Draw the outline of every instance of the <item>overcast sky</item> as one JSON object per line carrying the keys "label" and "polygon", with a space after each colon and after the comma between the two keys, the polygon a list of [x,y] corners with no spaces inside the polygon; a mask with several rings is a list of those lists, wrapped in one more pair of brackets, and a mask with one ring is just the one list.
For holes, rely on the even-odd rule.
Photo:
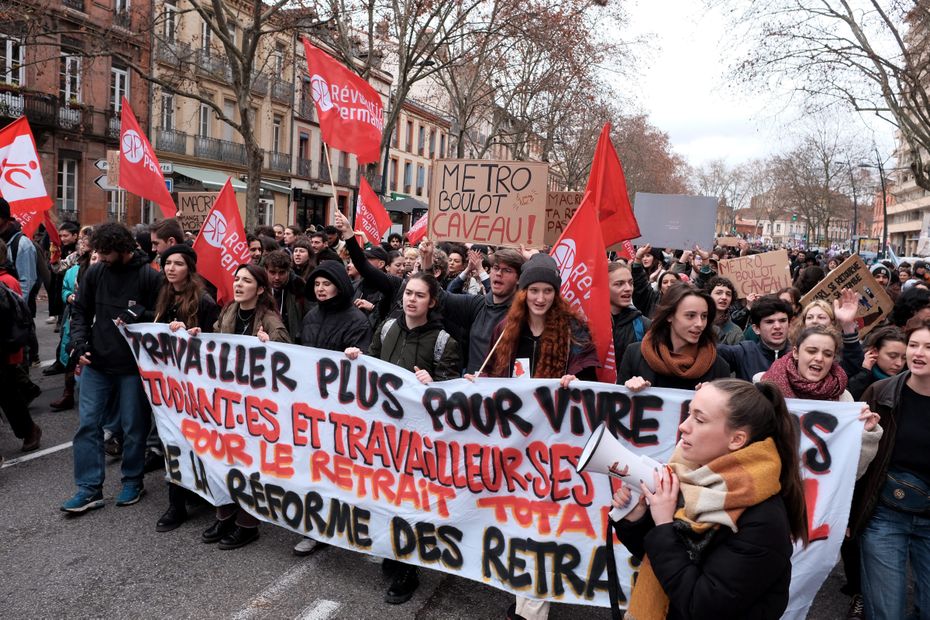
{"label": "overcast sky", "polygon": [[[726,39],[726,25],[719,13],[706,10],[700,0],[634,0],[627,4],[631,26],[636,34],[644,35],[650,50],[640,54],[640,63],[632,84],[626,80],[616,82],[623,92],[634,91],[634,100],[655,126],[668,133],[675,150],[695,166],[718,157],[734,164],[791,148],[800,114],[797,108],[786,104],[788,97],[739,93],[727,85],[727,68],[734,59],[733,42]],[[887,123],[866,120],[850,115],[848,122],[857,126],[868,142],[874,134],[881,150],[889,154],[893,146],[893,131]]]}

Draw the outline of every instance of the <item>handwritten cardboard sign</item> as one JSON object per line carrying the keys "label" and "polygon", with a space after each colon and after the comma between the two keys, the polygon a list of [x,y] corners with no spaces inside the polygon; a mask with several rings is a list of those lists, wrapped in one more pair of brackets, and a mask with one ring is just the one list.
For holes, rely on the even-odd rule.
{"label": "handwritten cardboard sign", "polygon": [[555,244],[570,220],[581,203],[584,192],[549,192],[546,210],[546,217],[545,244],[551,246]]}
{"label": "handwritten cardboard sign", "polygon": [[736,287],[739,298],[745,298],[752,294],[771,294],[792,284],[789,260],[786,249],[719,261],[718,272],[720,276],[730,279]]}
{"label": "handwritten cardboard sign", "polygon": [[728,237],[719,237],[717,240],[717,245],[723,247],[738,247],[739,243],[742,240],[738,237],[726,236]]}
{"label": "handwritten cardboard sign", "polygon": [[802,308],[817,298],[831,303],[840,296],[844,289],[851,288],[860,295],[857,321],[861,337],[878,325],[882,318],[892,310],[893,303],[882,286],[878,284],[861,258],[857,255],[853,255],[828,274],[824,280],[802,298],[801,302]]}
{"label": "handwritten cardboard sign", "polygon": [[712,197],[656,194],[637,192],[634,203],[634,213],[642,235],[634,242],[638,245],[650,244],[655,248],[692,249],[697,245],[706,249],[712,249],[715,236],[717,199]]}
{"label": "handwritten cardboard sign", "polygon": [[545,242],[546,212],[548,193],[548,164],[540,162],[477,160],[439,160],[433,167],[428,226],[429,237],[436,241],[456,241],[515,247],[523,244],[530,247],[542,247]]}
{"label": "handwritten cardboard sign", "polygon": [[178,213],[177,218],[183,230],[196,232],[200,230],[210,211],[216,198],[220,194],[217,192],[178,192]]}

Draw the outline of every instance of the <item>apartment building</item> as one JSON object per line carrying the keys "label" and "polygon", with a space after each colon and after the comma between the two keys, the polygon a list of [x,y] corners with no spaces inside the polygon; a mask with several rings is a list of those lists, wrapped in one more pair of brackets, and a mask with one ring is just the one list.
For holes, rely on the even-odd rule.
{"label": "apartment building", "polygon": [[[918,186],[910,169],[911,160],[908,147],[898,137],[897,164],[894,170],[890,172],[891,180],[890,187],[886,187],[887,219],[888,230],[887,235],[888,243],[900,257],[917,255],[921,237],[927,237],[930,232],[930,192]],[[879,214],[878,221],[882,221],[882,196],[879,191],[875,200],[876,210]],[[881,234],[881,227],[877,225],[877,231]]]}
{"label": "apartment building", "polygon": [[17,6],[41,7],[44,21],[37,29],[35,22],[10,20],[0,25],[0,125],[4,125],[21,116],[27,116],[35,137],[47,190],[53,199],[58,219],[93,224],[105,221],[121,221],[131,224],[139,222],[141,200],[106,184],[105,172],[101,170],[107,151],[118,149],[121,100],[126,95],[143,129],[149,125],[148,88],[124,65],[111,57],[91,55],[104,39],[112,50],[144,67],[150,63],[150,39],[140,32],[152,8],[149,0],[62,0],[44,2],[12,2]]}

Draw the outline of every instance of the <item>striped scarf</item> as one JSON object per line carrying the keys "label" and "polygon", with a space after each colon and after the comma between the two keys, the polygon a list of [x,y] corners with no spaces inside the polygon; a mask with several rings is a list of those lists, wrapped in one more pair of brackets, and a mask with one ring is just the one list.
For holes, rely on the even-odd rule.
{"label": "striped scarf", "polygon": [[[697,467],[681,458],[679,450],[675,451],[669,464],[679,478],[683,505],[675,512],[675,530],[684,529],[704,538],[722,525],[737,532],[737,522],[744,510],[760,503],[780,492],[781,463],[773,439],[767,438],[720,457],[706,465]],[[645,557],[640,567],[625,618],[629,620],[661,620],[667,616],[669,600],[651,567],[649,558]],[[693,546],[700,547],[700,542]]]}

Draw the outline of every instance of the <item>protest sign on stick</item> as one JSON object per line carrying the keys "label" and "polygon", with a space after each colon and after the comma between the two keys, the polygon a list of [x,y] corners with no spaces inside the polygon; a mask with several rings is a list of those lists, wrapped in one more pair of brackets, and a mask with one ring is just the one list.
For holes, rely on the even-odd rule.
{"label": "protest sign on stick", "polygon": [[210,212],[217,197],[220,192],[178,192],[178,203],[179,209],[178,216],[178,220],[183,230],[188,231],[195,232],[199,231]]}
{"label": "protest sign on stick", "polygon": [[859,306],[856,320],[859,326],[860,336],[864,336],[879,324],[882,318],[890,312],[894,304],[884,289],[874,278],[866,265],[858,255],[852,255],[828,274],[826,278],[804,296],[801,300],[802,307],[817,299],[830,303],[839,298],[843,290],[849,288],[859,294]]}
{"label": "protest sign on stick", "polygon": [[531,247],[542,247],[545,242],[546,210],[548,195],[548,164],[539,162],[475,160],[438,160],[433,167],[429,209],[428,236],[435,241],[453,241],[515,247],[522,244]]}
{"label": "protest sign on stick", "polygon": [[719,261],[718,273],[722,277],[730,279],[736,287],[739,298],[745,298],[752,294],[758,294],[763,295],[776,293],[780,289],[791,286],[790,262],[786,250],[768,252]]}
{"label": "protest sign on stick", "polygon": [[583,192],[549,192],[546,209],[546,227],[544,239],[546,245],[550,246],[554,245],[563,232],[577,209],[580,205],[584,194]]}
{"label": "protest sign on stick", "polygon": [[637,192],[634,207],[635,216],[640,228],[641,236],[635,241],[636,245],[650,244],[657,248],[692,249],[697,245],[708,250],[712,248],[715,236],[717,199],[712,197],[656,194]]}

